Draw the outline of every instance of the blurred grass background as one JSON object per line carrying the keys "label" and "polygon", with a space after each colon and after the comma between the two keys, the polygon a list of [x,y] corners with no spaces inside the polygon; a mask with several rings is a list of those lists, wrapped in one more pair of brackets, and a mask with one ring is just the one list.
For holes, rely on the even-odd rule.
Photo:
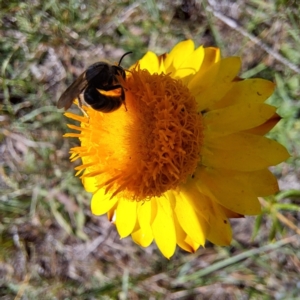
{"label": "blurred grass background", "polygon": [[[232,1],[194,0],[160,1],[150,0],[128,1],[115,0],[107,1],[58,0],[8,1],[0,0],[0,64],[0,299],[202,299],[299,299],[300,289],[300,183],[299,179],[300,117],[300,8],[298,0],[246,0]],[[191,255],[178,249],[173,258],[168,262],[153,245],[145,250],[134,244],[129,237],[122,241],[105,217],[94,217],[89,210],[90,195],[83,190],[80,180],[74,176],[75,163],[69,163],[68,152],[78,141],[61,137],[67,130],[67,120],[55,105],[61,93],[89,64],[105,59],[115,63],[125,51],[134,51],[122,64],[127,68],[148,50],[161,54],[168,51],[179,41],[192,38],[197,45],[221,47],[223,56],[237,55],[242,57],[243,64],[242,77],[262,77],[277,83],[277,92],[267,101],[277,106],[283,118],[270,135],[287,147],[292,156],[288,161],[271,169],[279,180],[281,192],[273,197],[261,199],[263,210],[259,217],[233,221],[234,239],[230,247],[216,247],[210,244]]]}

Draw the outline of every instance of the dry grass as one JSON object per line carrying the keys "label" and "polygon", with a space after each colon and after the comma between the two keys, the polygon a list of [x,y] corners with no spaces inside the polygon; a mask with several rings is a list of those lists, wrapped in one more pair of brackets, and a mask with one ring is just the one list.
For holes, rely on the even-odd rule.
{"label": "dry grass", "polygon": [[[297,0],[183,1],[100,1],[47,1],[18,2],[1,0],[0,47],[1,51],[0,138],[0,299],[216,299],[299,299],[300,246],[299,225],[300,215],[299,148],[300,134],[299,110],[300,82],[299,68],[300,62],[300,9]],[[243,76],[257,76],[276,81],[278,89],[269,101],[280,107],[279,111],[284,118],[270,135],[288,148],[292,156],[291,160],[271,169],[278,177],[283,191],[271,198],[262,200],[264,210],[260,217],[234,221],[235,239],[230,247],[219,248],[210,245],[194,254],[188,254],[178,250],[170,261],[164,259],[154,245],[144,250],[128,239],[120,240],[115,230],[106,219],[93,216],[89,210],[90,195],[84,192],[80,180],[74,177],[74,165],[69,162],[68,151],[77,141],[61,137],[67,129],[65,117],[55,107],[57,99],[68,83],[88,65],[104,58],[116,62],[122,53],[131,50],[135,53],[123,62],[129,65],[150,49],[158,53],[167,51],[180,40],[192,38],[197,45],[216,45],[221,48],[224,56],[239,55],[243,60]]]}

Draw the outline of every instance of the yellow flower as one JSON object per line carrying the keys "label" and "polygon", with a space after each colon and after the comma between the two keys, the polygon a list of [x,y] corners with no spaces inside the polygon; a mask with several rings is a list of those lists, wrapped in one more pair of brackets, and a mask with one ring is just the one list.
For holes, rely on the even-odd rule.
{"label": "yellow flower", "polygon": [[126,110],[124,106],[114,112],[105,114],[88,107],[83,107],[89,117],[66,113],[67,116],[80,122],[80,127],[68,125],[81,133],[69,133],[64,136],[80,138],[81,145],[72,149],[71,160],[81,158],[83,164],[77,168],[78,174],[83,171],[82,180],[86,190],[93,193],[91,209],[96,216],[107,213],[109,220],[115,223],[121,238],[131,235],[134,242],[146,248],[154,240],[165,257],[169,258],[173,255],[177,245],[186,251],[194,252],[208,240],[217,245],[228,245],[232,237],[231,228],[228,219],[261,213],[258,196],[267,196],[278,191],[277,180],[267,168],[288,159],[289,155],[284,147],[263,136],[281,119],[276,113],[276,108],[264,103],[274,90],[274,83],[261,79],[251,79],[243,80],[237,77],[241,64],[239,57],[220,58],[220,49],[200,47],[194,50],[194,44],[190,39],[176,45],[170,53],[159,56],[150,51],[128,71],[126,81],[120,79],[126,93]]}

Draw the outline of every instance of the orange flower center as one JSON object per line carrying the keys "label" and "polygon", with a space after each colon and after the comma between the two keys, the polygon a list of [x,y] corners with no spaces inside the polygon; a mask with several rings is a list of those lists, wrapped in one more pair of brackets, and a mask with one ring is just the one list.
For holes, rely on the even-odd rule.
{"label": "orange flower center", "polygon": [[97,176],[97,187],[104,188],[113,196],[117,195],[138,201],[161,195],[169,189],[176,189],[178,185],[186,181],[187,177],[193,174],[200,159],[199,154],[203,138],[202,115],[197,112],[195,99],[180,80],[176,80],[165,74],[151,74],[146,70],[133,69],[128,73],[126,82],[121,82],[126,92],[126,105],[112,113],[103,114],[90,108],[85,108],[89,116],[89,122],[82,122],[83,132],[81,139],[81,147],[84,151],[83,163],[88,166],[84,176]]}

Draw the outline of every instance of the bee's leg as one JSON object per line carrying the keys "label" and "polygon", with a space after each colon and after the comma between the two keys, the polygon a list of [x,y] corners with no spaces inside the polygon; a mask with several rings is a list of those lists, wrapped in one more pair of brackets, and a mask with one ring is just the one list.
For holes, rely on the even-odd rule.
{"label": "bee's leg", "polygon": [[80,94],[78,97],[78,104],[79,104],[78,106],[81,111],[85,117],[89,118],[88,114],[86,112],[82,107],[83,99],[83,94]]}

